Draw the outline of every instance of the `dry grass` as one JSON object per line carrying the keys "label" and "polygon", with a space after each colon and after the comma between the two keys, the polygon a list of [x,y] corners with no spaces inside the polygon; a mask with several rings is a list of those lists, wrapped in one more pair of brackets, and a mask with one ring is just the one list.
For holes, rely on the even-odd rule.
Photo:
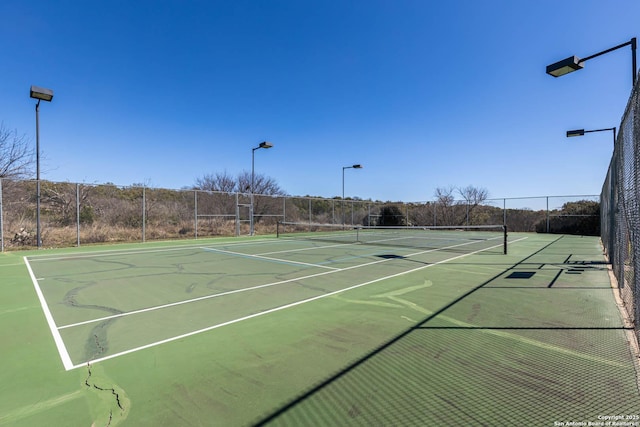
{"label": "dry grass", "polygon": [[[137,242],[155,240],[166,240],[195,238],[196,234],[193,222],[184,221],[176,224],[168,223],[146,224],[143,231],[142,227],[128,227],[119,225],[113,226],[101,223],[80,226],[79,235],[77,226],[57,226],[45,223],[42,224],[41,237],[43,247],[48,248],[70,247],[78,245],[78,236],[80,245],[93,244],[127,242]],[[36,246],[36,226],[35,221],[26,221],[22,220],[4,224],[4,230],[5,250],[11,250],[30,249]],[[212,220],[201,220],[198,225],[197,237],[231,237],[236,235],[236,222],[227,220],[216,219]],[[255,228],[256,234],[271,234],[276,232],[276,225],[256,223]],[[239,235],[249,235],[249,223],[241,223],[239,229]],[[27,239],[14,239],[21,229],[29,235]]]}

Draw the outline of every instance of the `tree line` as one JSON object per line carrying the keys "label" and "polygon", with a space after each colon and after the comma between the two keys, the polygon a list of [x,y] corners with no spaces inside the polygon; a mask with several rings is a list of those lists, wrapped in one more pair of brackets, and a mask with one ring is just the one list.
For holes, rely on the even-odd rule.
{"label": "tree line", "polygon": [[[93,235],[85,238],[91,242],[138,239],[141,226],[152,238],[188,237],[198,232],[215,235],[237,232],[230,224],[238,220],[247,220],[250,193],[254,193],[254,218],[258,224],[273,228],[278,218],[290,221],[310,221],[328,223],[343,222],[366,225],[455,225],[508,224],[509,230],[599,235],[599,203],[587,200],[570,202],[551,212],[520,209],[504,209],[488,204],[489,190],[472,186],[460,187],[440,187],[435,190],[432,201],[424,203],[397,203],[355,199],[327,199],[308,197],[285,197],[286,193],[273,178],[244,171],[234,176],[226,172],[201,175],[192,185],[181,190],[150,189],[141,184],[121,188],[113,184],[91,185],[78,185],[43,181],[41,200],[43,214],[48,226],[60,230],[78,223],[83,225],[85,230],[92,230]],[[27,137],[0,124],[0,178],[4,178],[3,193],[5,218],[4,231],[10,225],[10,233],[22,232],[33,228],[35,197],[34,183],[26,180],[33,174],[34,152]],[[114,228],[120,231],[120,237],[111,237]],[[193,191],[200,193],[194,200]]]}

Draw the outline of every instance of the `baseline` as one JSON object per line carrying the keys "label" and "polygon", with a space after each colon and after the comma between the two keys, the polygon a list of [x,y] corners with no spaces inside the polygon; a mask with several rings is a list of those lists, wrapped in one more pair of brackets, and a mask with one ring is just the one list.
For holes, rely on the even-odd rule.
{"label": "baseline", "polygon": [[30,276],[42,308],[50,330],[62,361],[64,367],[67,371],[73,368],[73,364],[54,320],[51,312],[40,288],[37,280],[34,274],[28,259],[25,257],[23,258]]}

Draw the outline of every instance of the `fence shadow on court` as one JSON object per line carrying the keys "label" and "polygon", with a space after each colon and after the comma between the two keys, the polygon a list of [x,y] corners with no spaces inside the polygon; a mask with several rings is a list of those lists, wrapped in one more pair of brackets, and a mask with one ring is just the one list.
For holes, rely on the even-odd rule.
{"label": "fence shadow on court", "polygon": [[[555,421],[597,422],[601,414],[635,414],[640,406],[640,397],[633,360],[625,338],[625,330],[614,302],[604,307],[595,300],[595,295],[611,295],[611,288],[600,286],[570,286],[559,289],[554,287],[500,286],[501,280],[511,271],[538,264],[525,259],[475,287],[436,312],[424,318],[395,337],[256,422],[255,426],[278,425],[312,426],[323,425],[501,425],[508,423],[532,425],[553,425]],[[478,314],[482,304],[502,296],[508,302],[509,292],[524,292],[532,298],[521,302],[522,312],[517,307],[493,318],[493,323],[484,322]],[[562,299],[557,306],[563,313],[549,315],[541,309],[539,318],[527,312],[545,304],[553,304],[556,298]],[[583,266],[594,266],[593,270],[585,269],[584,274],[603,274],[599,261],[583,261]],[[556,264],[567,274],[575,263]],[[591,304],[585,293],[593,296]]]}

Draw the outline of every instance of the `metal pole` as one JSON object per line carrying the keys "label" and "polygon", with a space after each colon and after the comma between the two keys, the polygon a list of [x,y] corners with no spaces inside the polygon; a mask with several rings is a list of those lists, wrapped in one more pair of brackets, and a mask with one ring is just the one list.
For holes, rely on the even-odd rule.
{"label": "metal pole", "polygon": [[335,212],[335,200],[332,199],[331,201],[332,211],[332,219],[331,223],[334,224],[336,223]]}
{"label": "metal pole", "polygon": [[550,227],[549,208],[549,198],[547,195],[546,200],[546,233],[549,233],[550,231]]}
{"label": "metal pole", "polygon": [[36,116],[36,183],[37,187],[36,202],[36,233],[37,247],[41,248],[42,243],[41,238],[41,226],[40,211],[41,194],[40,179],[40,159],[39,136],[39,107],[40,101],[39,99],[35,106]]}
{"label": "metal pole", "polygon": [[433,225],[436,226],[437,224],[437,207],[436,202],[433,202]]}
{"label": "metal pole", "polygon": [[507,226],[506,225],[507,223],[507,219],[506,202],[506,198],[504,198],[503,201],[503,225]]}
{"label": "metal pole", "polygon": [[286,203],[287,197],[285,196],[283,196],[283,207],[282,222],[286,222]]}
{"label": "metal pole", "polygon": [[635,37],[631,39],[632,59],[632,83],[635,88],[637,70],[636,59],[636,52],[637,44],[636,39]]}
{"label": "metal pole", "polygon": [[198,237],[198,191],[194,189],[194,238],[197,239]]}
{"label": "metal pole", "polygon": [[504,225],[503,226],[503,232],[504,236],[503,241],[503,252],[505,256],[507,253],[508,236],[507,235],[507,228],[506,224]]}
{"label": "metal pole", "polygon": [[255,152],[256,148],[252,148],[252,167],[251,174],[250,197],[250,236],[254,236],[254,162]]}
{"label": "metal pole", "polygon": [[79,248],[80,244],[80,189],[79,191],[80,185],[76,183],[76,213],[77,235],[77,245]]}
{"label": "metal pole", "polygon": [[351,200],[351,225],[354,225],[354,207],[355,201],[353,200]]}
{"label": "metal pole", "polygon": [[342,170],[342,224],[345,225],[346,218],[345,215],[345,171],[346,167],[343,167]]}
{"label": "metal pole", "polygon": [[406,211],[406,215],[405,226],[409,226],[409,205],[405,203]]}
{"label": "metal pole", "polygon": [[146,187],[143,186],[142,191],[142,242],[145,242],[146,226]]}
{"label": "metal pole", "polygon": [[2,178],[0,178],[0,252],[4,252],[4,235],[3,231],[4,227],[3,216],[3,199],[2,182]]}
{"label": "metal pole", "polygon": [[466,210],[466,224],[468,227],[469,223],[469,203],[467,199]]}
{"label": "metal pole", "polygon": [[236,215],[235,221],[236,223],[236,237],[240,237],[240,215],[239,192],[236,192],[235,195]]}

